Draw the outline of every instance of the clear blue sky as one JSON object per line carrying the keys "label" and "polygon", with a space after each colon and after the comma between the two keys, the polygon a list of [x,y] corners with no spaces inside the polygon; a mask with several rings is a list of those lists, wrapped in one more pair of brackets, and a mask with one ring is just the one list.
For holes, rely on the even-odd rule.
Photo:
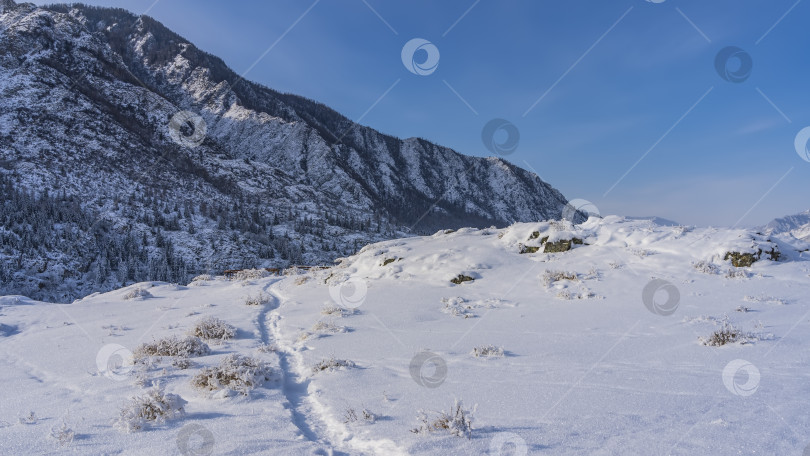
{"label": "clear blue sky", "polygon": [[[810,26],[810,1],[675,0],[477,1],[289,0],[285,1],[115,0],[86,3],[122,7],[139,14],[145,11],[207,52],[219,56],[238,73],[272,88],[313,98],[366,125],[400,137],[419,136],[469,155],[492,155],[481,142],[482,127],[493,118],[505,118],[519,129],[518,150],[504,158],[535,172],[570,198],[590,199],[603,214],[656,215],[688,224],[749,226],[810,208],[810,162],[800,159],[793,142],[799,130],[810,125]],[[401,62],[401,49],[413,37],[433,42],[441,54],[436,71],[426,77],[410,73]],[[737,46],[750,55],[753,67],[746,81],[735,83],[722,79],[715,67],[715,56],[726,46]],[[726,68],[735,72],[741,61],[732,58]]]}

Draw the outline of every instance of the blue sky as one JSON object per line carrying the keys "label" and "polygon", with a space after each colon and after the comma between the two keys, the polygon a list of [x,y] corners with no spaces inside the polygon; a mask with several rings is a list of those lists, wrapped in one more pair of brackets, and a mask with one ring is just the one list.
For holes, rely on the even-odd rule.
{"label": "blue sky", "polygon": [[[400,137],[419,136],[469,155],[492,156],[482,143],[481,130],[494,117],[510,121],[521,134],[517,149],[504,158],[537,174],[569,197],[592,201],[603,214],[656,215],[687,224],[749,226],[810,208],[810,162],[801,159],[793,144],[798,131],[810,125],[810,62],[808,58],[810,3],[793,0],[665,0],[658,3],[643,0],[497,1],[466,1],[298,0],[292,1],[118,0],[85,3],[123,7],[137,13],[146,12],[206,51],[219,56],[238,73],[274,89],[313,98],[366,125]],[[432,42],[440,52],[438,67],[429,75],[412,74],[403,64],[400,50],[413,37]],[[715,67],[716,54],[728,46],[737,46],[750,57],[753,67],[744,82],[723,80]],[[736,72],[741,61],[732,57],[724,68]]]}

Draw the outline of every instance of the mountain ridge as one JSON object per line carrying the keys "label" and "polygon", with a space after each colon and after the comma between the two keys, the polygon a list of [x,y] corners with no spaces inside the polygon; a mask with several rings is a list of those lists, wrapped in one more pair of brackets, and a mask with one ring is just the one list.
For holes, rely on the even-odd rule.
{"label": "mountain ridge", "polygon": [[[353,252],[366,243],[444,228],[502,226],[512,222],[559,218],[567,201],[561,193],[534,175],[498,157],[469,157],[419,138],[400,139],[354,123],[326,105],[240,79],[222,60],[202,51],[149,16],[136,16],[124,10],[73,5],[38,6],[5,0],[0,11],[0,75],[3,79],[0,107],[0,170],[8,183],[8,210],[23,211],[25,218],[7,217],[1,233],[0,286],[6,292],[24,293],[39,299],[64,300],[142,280],[186,281],[189,275],[232,268],[324,263]],[[52,208],[65,201],[86,212],[64,227]],[[197,144],[183,143],[198,132],[191,119],[206,127]],[[33,237],[25,233],[36,223],[46,227]]]}

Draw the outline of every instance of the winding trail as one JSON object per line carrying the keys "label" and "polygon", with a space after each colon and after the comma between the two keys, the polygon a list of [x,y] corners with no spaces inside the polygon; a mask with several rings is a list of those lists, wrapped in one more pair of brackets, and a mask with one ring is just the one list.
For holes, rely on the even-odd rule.
{"label": "winding trail", "polygon": [[278,331],[278,321],[281,317],[278,311],[281,303],[280,297],[269,289],[279,281],[272,281],[263,287],[262,291],[271,297],[271,302],[263,306],[257,318],[257,324],[263,344],[275,343],[278,348],[276,352],[279,358],[279,366],[281,370],[281,390],[287,401],[292,418],[293,423],[307,440],[324,445],[326,449],[318,452],[321,454],[336,455],[344,454],[334,450],[334,445],[328,438],[324,423],[319,420],[317,415],[306,400],[310,380],[302,378],[293,371],[290,362],[290,348],[286,347]]}
{"label": "winding trail", "polygon": [[311,391],[315,385],[311,385],[312,381],[307,375],[308,369],[299,351],[282,337],[280,321],[284,318],[281,314],[282,298],[270,288],[278,282],[272,282],[263,288],[272,298],[273,302],[266,305],[259,315],[259,329],[265,343],[272,341],[276,344],[280,367],[282,371],[282,391],[289,405],[294,423],[305,437],[311,441],[319,443],[327,447],[325,454],[336,455],[362,454],[383,455],[407,455],[406,451],[390,440],[366,440],[349,431]]}

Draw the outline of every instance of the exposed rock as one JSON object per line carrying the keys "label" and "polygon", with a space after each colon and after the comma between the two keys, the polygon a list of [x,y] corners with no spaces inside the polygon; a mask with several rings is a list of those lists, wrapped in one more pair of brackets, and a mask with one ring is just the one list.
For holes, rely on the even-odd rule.
{"label": "exposed rock", "polygon": [[535,253],[541,248],[537,246],[529,246],[521,245],[520,251],[519,252],[520,254]]}
{"label": "exposed rock", "polygon": [[451,278],[451,282],[458,285],[464,282],[472,282],[475,280],[471,277],[463,274],[459,274],[456,278],[452,279]]}
{"label": "exposed rock", "polygon": [[548,242],[544,243],[544,253],[556,253],[568,251],[572,248],[572,244],[582,245],[583,243],[582,239],[577,238],[573,238],[569,240],[561,240],[554,242]]}
{"label": "exposed rock", "polygon": [[755,262],[759,260],[759,255],[751,253],[727,252],[725,255],[724,260],[728,260],[731,259],[731,262],[734,267],[749,267]]}

